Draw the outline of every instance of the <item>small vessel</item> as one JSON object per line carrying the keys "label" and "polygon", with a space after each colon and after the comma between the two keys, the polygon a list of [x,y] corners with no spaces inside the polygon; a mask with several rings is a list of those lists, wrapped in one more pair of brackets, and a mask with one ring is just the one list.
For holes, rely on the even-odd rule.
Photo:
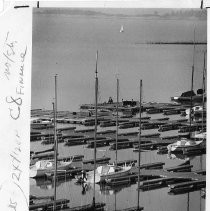
{"label": "small vessel", "polygon": [[121,24],[120,33],[124,32],[123,24],[122,26]]}
{"label": "small vessel", "polygon": [[203,94],[197,94],[197,96],[194,92],[188,91],[183,93],[182,92],[181,96],[177,96],[171,97],[171,101],[172,101],[183,104],[190,104],[191,100],[191,95],[192,97],[193,104],[194,103],[202,103],[203,98],[203,96],[206,102],[207,97],[205,93]]}
{"label": "small vessel", "polygon": [[[54,171],[55,167],[55,163],[54,160],[39,160],[41,161],[37,161],[34,165],[30,166],[30,176],[31,178],[38,177],[42,177],[46,175],[46,173],[48,173]],[[68,170],[71,166],[71,162],[72,164],[73,159],[67,162],[63,161],[57,161],[57,170]]]}
{"label": "small vessel", "polygon": [[[116,178],[122,176],[128,175],[130,173],[131,167],[132,166],[126,166],[126,165],[122,167],[121,166],[111,165],[107,164],[109,165],[104,165],[97,167],[96,172],[95,170],[95,183],[100,183],[108,181],[111,179]],[[93,179],[94,175],[94,172],[92,171],[91,171],[87,173],[87,177],[85,182],[90,183],[94,183]]]}
{"label": "small vessel", "polygon": [[31,129],[40,129],[53,128],[53,124],[51,123],[31,123]]}
{"label": "small vessel", "polygon": [[53,127],[53,123],[51,119],[41,118],[35,118],[31,120],[31,124],[29,125],[31,125],[31,129],[42,129],[51,128]]}
{"label": "small vessel", "polygon": [[187,149],[198,149],[202,148],[203,142],[204,141],[195,141],[191,139],[181,138],[183,139],[179,140],[176,142],[172,144],[169,144],[167,147],[168,150],[171,154],[171,152],[175,153],[179,153],[185,151]]}
{"label": "small vessel", "polygon": [[194,135],[194,137],[195,139],[206,140],[206,136],[207,136],[206,132],[201,132],[203,131],[198,132],[196,131]]}
{"label": "small vessel", "polygon": [[191,112],[194,116],[195,117],[201,117],[203,113],[204,114],[205,114],[206,117],[206,109],[202,109],[204,108],[201,106],[194,106],[192,109],[189,108],[185,110],[186,115],[189,116],[190,114],[190,109],[191,111]]}
{"label": "small vessel", "polygon": [[[189,114],[189,123],[190,125],[188,131],[189,129],[189,136],[192,137],[191,135],[192,129],[193,131],[192,120],[192,112],[190,111],[195,111],[200,109],[202,108],[195,106],[193,109],[193,105],[199,98],[199,102],[203,102],[203,104],[206,100],[206,97],[204,92],[202,91],[205,89],[199,90],[197,91],[197,95],[195,94],[193,90],[194,74],[194,64],[195,44],[195,29],[194,32],[194,43],[193,60],[192,71],[191,86],[191,90],[187,92],[182,93],[181,98],[177,97],[179,98],[174,97],[172,100],[177,100],[181,102],[181,103],[189,101],[190,105]],[[204,140],[196,141],[193,139],[182,138],[182,139],[172,144],[169,144],[167,147],[169,153],[184,153],[189,150],[191,151],[198,150],[203,148],[205,144],[203,141]],[[205,62],[205,55],[204,57],[204,64]]]}

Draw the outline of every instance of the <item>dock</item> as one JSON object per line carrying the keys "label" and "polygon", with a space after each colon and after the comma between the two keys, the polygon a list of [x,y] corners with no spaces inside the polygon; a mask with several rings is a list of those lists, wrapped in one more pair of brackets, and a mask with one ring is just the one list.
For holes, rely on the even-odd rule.
{"label": "dock", "polygon": [[[29,210],[53,210],[54,201],[47,201],[49,202],[45,202],[33,204],[29,205]],[[58,199],[60,200],[56,200],[56,210],[61,209],[68,208],[68,204],[70,201],[71,200],[63,199]]]}
{"label": "dock", "polygon": [[131,207],[129,208],[122,209],[120,210],[116,210],[119,211],[140,211],[144,210],[144,207]]}
{"label": "dock", "polygon": [[187,171],[185,170],[190,171],[191,167],[190,165],[180,165],[182,166],[173,167],[173,170],[172,168],[160,170],[142,169],[140,175],[143,176],[158,177],[160,178],[143,181],[138,188],[142,190],[142,191],[146,191],[150,190],[155,189],[166,187],[169,185],[169,193],[180,194],[183,192],[188,192],[198,190],[202,188],[206,187],[206,178],[205,176],[201,174],[197,174],[196,172],[184,172]]}
{"label": "dock", "polygon": [[180,194],[193,191],[198,190],[199,190],[206,187],[206,180],[201,180],[197,181],[184,182],[177,184],[169,185],[169,193],[172,194]]}
{"label": "dock", "polygon": [[106,204],[104,203],[95,203],[95,205],[94,209],[92,204],[83,205],[75,207],[69,208],[66,210],[64,211],[91,211],[95,210],[96,211],[100,211],[104,209],[102,208],[104,208]]}
{"label": "dock", "polygon": [[[108,163],[111,158],[107,157],[101,157],[103,158],[98,158],[96,159],[96,163]],[[94,159],[89,159],[91,160],[85,160],[84,159],[83,164],[89,164],[87,163],[94,164]]]}

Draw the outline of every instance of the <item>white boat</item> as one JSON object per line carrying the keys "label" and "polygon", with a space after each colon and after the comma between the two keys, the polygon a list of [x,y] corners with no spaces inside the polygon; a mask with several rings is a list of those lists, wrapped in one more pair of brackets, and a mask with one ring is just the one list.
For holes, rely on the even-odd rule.
{"label": "white boat", "polygon": [[[114,165],[104,165],[97,167],[95,175],[95,183],[98,183],[108,181],[110,179],[116,178],[122,176],[128,175],[130,173],[131,167],[132,166],[126,166],[121,167]],[[87,178],[85,182],[88,183],[94,183],[94,171],[91,171],[87,173]]]}
{"label": "white boat", "polygon": [[[44,174],[55,171],[55,167],[54,162],[53,160],[39,160],[41,161],[37,161],[34,165],[30,166],[30,176],[31,178],[38,177],[42,177],[46,175]],[[57,170],[68,170],[71,166],[72,160],[67,162],[63,161],[58,161],[57,164]]]}
{"label": "white boat", "polygon": [[[207,111],[205,109],[204,110],[202,106],[194,106],[191,110],[192,114],[197,116],[201,115],[199,116],[202,116],[202,113]],[[190,108],[189,108],[185,110],[186,115],[189,117],[190,115]]]}
{"label": "white boat", "polygon": [[202,146],[203,141],[197,141],[190,139],[182,138],[182,139],[172,144],[169,144],[167,147],[168,151],[171,152],[175,153],[179,152],[183,152],[186,149],[200,149]]}
{"label": "white boat", "polygon": [[206,136],[207,136],[206,132],[197,132],[196,130],[194,137],[195,139],[199,139],[206,140]]}
{"label": "white boat", "polygon": [[120,31],[120,33],[124,32],[124,29],[122,24]]}

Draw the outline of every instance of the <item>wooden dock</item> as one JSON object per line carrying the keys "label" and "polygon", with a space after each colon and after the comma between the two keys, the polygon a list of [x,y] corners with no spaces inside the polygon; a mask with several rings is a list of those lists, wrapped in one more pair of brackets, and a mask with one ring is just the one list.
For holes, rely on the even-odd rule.
{"label": "wooden dock", "polygon": [[193,191],[198,190],[199,190],[206,187],[206,180],[199,180],[197,181],[183,182],[176,184],[169,185],[169,193],[172,194],[180,194]]}
{"label": "wooden dock", "polygon": [[157,179],[153,179],[146,181],[144,181],[140,184],[139,189],[142,189],[140,190],[145,191],[157,189],[165,187],[167,187],[169,184],[179,182],[188,181],[184,179],[170,178],[159,178]]}
{"label": "wooden dock", "polygon": [[95,207],[93,207],[93,204],[82,205],[80,206],[69,208],[63,211],[94,211],[92,210],[96,211],[100,211],[104,210],[104,208],[106,204],[104,203],[95,203]]}
{"label": "wooden dock", "polygon": [[116,210],[119,211],[140,211],[144,210],[144,207],[131,207],[129,208],[122,209],[120,210]]}
{"label": "wooden dock", "polygon": [[[54,203],[53,199],[52,201],[45,202],[33,204],[29,205],[29,210],[53,210]],[[56,210],[67,208],[68,208],[68,204],[70,201],[71,200],[63,199],[58,199],[60,200],[56,200]]]}
{"label": "wooden dock", "polygon": [[[74,177],[76,175],[81,173],[82,169],[80,168],[74,168],[76,169],[72,169],[64,171],[57,171],[56,180],[59,181],[68,179]],[[54,179],[54,172],[50,172],[46,174],[46,178],[49,180],[53,181]]]}
{"label": "wooden dock", "polygon": [[[190,165],[180,165],[176,167],[171,167],[166,169],[160,170],[142,169],[140,175],[142,176],[158,177],[160,178],[156,179],[149,180],[142,182],[139,188],[144,191],[148,191],[148,190],[160,188],[169,186],[169,193],[178,194],[180,194],[184,192],[188,192],[198,190],[202,188],[206,187],[206,178],[203,172],[200,174],[196,172],[190,172],[192,166]],[[137,173],[138,169],[135,169],[134,172]]]}
{"label": "wooden dock", "polygon": [[[165,147],[169,145],[170,144],[174,143],[174,140],[172,139],[167,139],[169,140],[165,139],[161,140],[162,139],[153,139],[153,140],[143,143],[140,145],[140,149],[143,150],[155,150],[159,148],[157,147]],[[137,152],[139,151],[139,149],[138,144],[134,144],[134,150],[132,151]]]}
{"label": "wooden dock", "polygon": [[122,166],[126,164],[127,165],[131,165],[135,166],[135,163],[137,163],[137,160],[131,159],[132,160],[128,160],[118,161],[117,164],[118,166]]}
{"label": "wooden dock", "polygon": [[[165,170],[142,169],[141,171],[141,175],[146,176],[157,176],[161,177],[176,178],[186,179],[193,180],[204,180],[205,178],[205,176],[197,174],[193,172],[169,172]],[[136,173],[137,173],[138,169],[134,170],[132,171]]]}

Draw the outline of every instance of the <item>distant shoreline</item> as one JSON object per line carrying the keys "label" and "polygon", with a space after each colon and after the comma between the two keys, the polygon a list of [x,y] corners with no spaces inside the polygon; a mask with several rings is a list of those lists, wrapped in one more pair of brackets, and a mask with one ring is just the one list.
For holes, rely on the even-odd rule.
{"label": "distant shoreline", "polygon": [[198,45],[207,45],[207,42],[195,42],[195,43],[192,41],[191,41],[187,42],[189,41],[185,42],[186,41],[180,42],[163,42],[159,41],[161,42],[153,42],[139,43],[134,43],[138,45],[139,44],[154,44],[159,45],[157,44],[172,45],[195,45],[193,44]]}

